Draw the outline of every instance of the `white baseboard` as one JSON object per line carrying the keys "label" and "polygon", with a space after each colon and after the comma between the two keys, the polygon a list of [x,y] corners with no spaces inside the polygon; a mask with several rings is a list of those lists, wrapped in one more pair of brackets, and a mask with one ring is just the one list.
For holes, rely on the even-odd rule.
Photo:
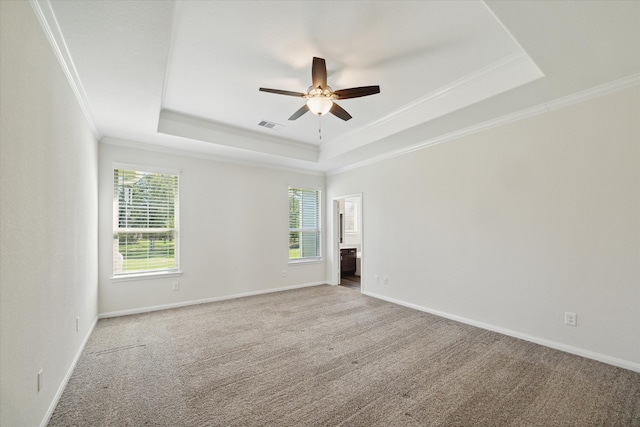
{"label": "white baseboard", "polygon": [[421,306],[367,291],[362,290],[362,294],[403,306],[466,324],[495,332],[541,345],[558,350],[601,362],[633,371],[640,372],[640,364],[573,346],[519,332],[478,321]]}
{"label": "white baseboard", "polygon": [[[438,316],[527,341],[615,366],[640,373],[640,364],[553,341],[541,338],[504,328],[421,306],[371,292],[362,289],[361,293],[368,296]],[[103,313],[99,314],[94,321],[77,352],[42,421],[39,427],[46,427],[72,375],[89,339],[92,334],[99,319],[161,310],[199,304],[207,303],[262,294],[271,293],[327,284],[325,281],[309,283],[277,288],[246,292],[237,294],[170,304],[118,311]]]}
{"label": "white baseboard", "polygon": [[171,304],[133,309],[99,314],[95,319],[77,352],[51,403],[39,427],[46,427],[72,375],[86,345],[96,326],[99,319],[147,312],[192,305],[219,301],[249,296],[283,291],[326,284],[326,282],[314,282],[309,283],[284,287],[241,293],[225,296],[196,300]]}
{"label": "white baseboard", "polygon": [[52,401],[39,427],[45,427],[47,426],[54,411],[71,377],[88,341],[92,334],[98,321],[98,317],[96,317],[78,350],[65,376],[60,384]]}
{"label": "white baseboard", "polygon": [[144,313],[199,304],[208,303],[244,297],[269,293],[279,292],[307,287],[322,285],[326,285],[326,281],[322,281],[276,288],[265,289],[217,297],[186,301],[168,304],[123,310],[101,313],[98,316],[99,319]]}

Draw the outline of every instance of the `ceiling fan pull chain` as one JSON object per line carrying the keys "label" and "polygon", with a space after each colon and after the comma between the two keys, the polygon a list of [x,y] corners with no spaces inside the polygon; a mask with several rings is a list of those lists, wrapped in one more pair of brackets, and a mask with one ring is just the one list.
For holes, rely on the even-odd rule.
{"label": "ceiling fan pull chain", "polygon": [[318,115],[319,121],[319,138],[320,142],[322,140],[321,125],[321,120],[322,116],[320,115]]}

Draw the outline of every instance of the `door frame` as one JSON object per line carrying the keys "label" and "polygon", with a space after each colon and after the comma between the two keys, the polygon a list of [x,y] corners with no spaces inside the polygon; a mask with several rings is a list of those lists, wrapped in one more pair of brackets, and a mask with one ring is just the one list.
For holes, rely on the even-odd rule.
{"label": "door frame", "polygon": [[340,282],[341,267],[340,258],[340,239],[339,202],[345,199],[358,197],[360,200],[360,211],[359,215],[360,223],[359,222],[361,236],[360,243],[361,260],[360,261],[360,277],[361,285],[360,290],[361,294],[365,290],[364,269],[364,263],[363,263],[365,251],[364,222],[364,200],[363,193],[359,192],[335,197],[332,198],[332,210],[333,226],[332,233],[333,239],[332,246],[333,252],[332,256],[333,268],[331,272],[330,283],[337,286]]}

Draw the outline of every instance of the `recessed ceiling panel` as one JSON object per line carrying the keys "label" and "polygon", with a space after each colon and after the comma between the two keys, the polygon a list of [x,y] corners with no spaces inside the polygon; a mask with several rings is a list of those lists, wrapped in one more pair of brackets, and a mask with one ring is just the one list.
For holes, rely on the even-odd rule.
{"label": "recessed ceiling panel", "polygon": [[[363,2],[218,1],[214,2],[181,2],[177,4],[162,108],[173,112],[209,121],[212,127],[218,124],[303,143],[319,145],[351,135],[397,115],[425,97],[483,69],[515,55],[523,55],[521,49],[482,2],[409,2],[395,1]],[[326,59],[329,84],[334,90],[359,86],[380,85],[381,94],[338,102],[354,118],[346,122],[330,115],[320,118],[308,113],[293,122],[287,119],[304,104],[304,99],[261,92],[259,86],[305,93],[311,82],[311,65],[314,55]],[[407,120],[398,122],[385,131],[395,132],[416,124]],[[277,131],[259,126],[263,120],[282,125]],[[441,114],[466,105],[455,105]],[[484,96],[494,95],[491,87]],[[496,85],[496,93],[505,90]],[[366,140],[373,138],[368,131]]]}
{"label": "recessed ceiling panel", "polygon": [[[551,101],[581,93],[599,93],[597,88],[637,83],[640,72],[639,30],[640,2],[610,0],[585,2],[495,1],[266,1],[32,0],[32,4],[79,99],[104,141],[246,162],[321,171],[335,170],[452,137],[501,122],[503,117],[522,117],[522,111],[540,110]],[[354,118],[346,122],[330,115],[320,119],[308,113],[293,121],[287,119],[303,105],[304,99],[257,91],[261,86],[304,93],[311,82],[311,66],[314,55],[326,59],[328,83],[334,90],[359,86],[380,85],[381,93],[339,102]]]}

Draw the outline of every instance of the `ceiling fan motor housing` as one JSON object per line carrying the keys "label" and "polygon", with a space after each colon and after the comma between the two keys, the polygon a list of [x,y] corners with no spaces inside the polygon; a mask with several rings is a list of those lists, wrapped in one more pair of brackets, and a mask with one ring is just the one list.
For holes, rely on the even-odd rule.
{"label": "ceiling fan motor housing", "polygon": [[306,98],[307,102],[288,119],[295,120],[304,114],[308,111],[312,111],[316,115],[320,116],[330,113],[345,121],[349,120],[353,117],[341,107],[334,103],[334,99],[346,99],[367,96],[380,93],[380,86],[371,86],[343,89],[334,92],[332,88],[326,84],[327,80],[326,64],[324,59],[315,57],[314,56],[312,66],[312,84],[305,93],[265,88],[260,88],[261,91],[284,95]]}

